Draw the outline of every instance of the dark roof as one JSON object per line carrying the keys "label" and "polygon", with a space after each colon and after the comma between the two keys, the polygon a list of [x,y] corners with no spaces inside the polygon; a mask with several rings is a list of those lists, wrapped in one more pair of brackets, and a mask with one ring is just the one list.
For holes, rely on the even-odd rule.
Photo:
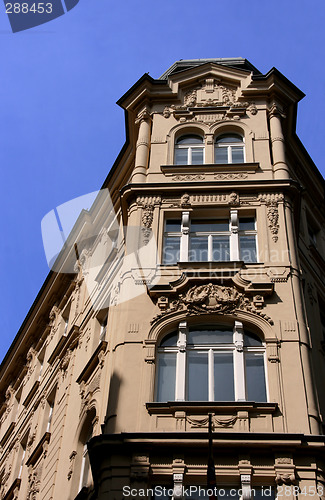
{"label": "dark roof", "polygon": [[160,76],[159,80],[166,80],[172,74],[176,73],[199,66],[208,63],[213,63],[247,71],[252,72],[256,75],[261,75],[260,71],[254,66],[245,58],[211,58],[207,59],[197,59],[181,60],[177,61],[171,66]]}

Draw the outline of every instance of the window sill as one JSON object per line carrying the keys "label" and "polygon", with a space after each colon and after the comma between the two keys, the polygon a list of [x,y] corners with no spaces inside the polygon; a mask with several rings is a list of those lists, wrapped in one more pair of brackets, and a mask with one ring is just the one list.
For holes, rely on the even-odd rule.
{"label": "window sill", "polygon": [[149,414],[170,414],[175,412],[182,411],[193,413],[205,413],[212,412],[225,413],[237,411],[259,412],[268,413],[274,413],[278,407],[278,403],[243,401],[219,402],[205,401],[197,402],[181,401],[173,402],[167,401],[169,402],[154,402],[146,403],[146,407]]}
{"label": "window sill", "polygon": [[93,372],[98,365],[100,361],[100,353],[105,353],[107,348],[108,342],[103,340],[102,340],[92,355],[84,368],[78,377],[76,381],[79,385],[82,382],[87,382]]}
{"label": "window sill", "polygon": [[26,464],[28,466],[32,465],[33,466],[35,465],[38,459],[42,453],[46,443],[47,444],[48,444],[50,440],[51,434],[50,432],[45,432],[45,433],[37,445],[27,461]]}
{"label": "window sill", "polygon": [[16,478],[13,482],[11,486],[7,492],[2,498],[2,500],[10,500],[18,497],[17,496],[17,495],[20,488],[21,480],[20,478]]}
{"label": "window sill", "polygon": [[239,172],[246,171],[255,172],[259,167],[259,163],[251,162],[247,163],[236,163],[228,164],[230,163],[220,164],[206,164],[190,165],[186,164],[182,165],[161,165],[160,169],[164,175],[168,176],[180,174],[202,174],[202,170],[203,172],[212,174],[221,172]]}

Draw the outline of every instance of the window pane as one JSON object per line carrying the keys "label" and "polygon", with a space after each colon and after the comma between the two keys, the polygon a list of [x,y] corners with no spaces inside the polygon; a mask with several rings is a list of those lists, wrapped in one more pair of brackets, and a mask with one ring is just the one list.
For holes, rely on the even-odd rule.
{"label": "window pane", "polygon": [[180,232],[181,230],[181,221],[179,220],[167,219],[165,222],[165,231],[168,232]]}
{"label": "window pane", "polygon": [[188,149],[186,148],[181,148],[179,149],[175,149],[175,158],[174,163],[177,165],[187,165],[188,163]]}
{"label": "window pane", "polygon": [[240,217],[239,220],[239,230],[255,230],[255,221],[254,217]]}
{"label": "window pane", "polygon": [[212,260],[217,262],[218,261],[229,261],[230,259],[230,246],[229,237],[227,236],[214,236],[213,239],[213,248],[212,252],[213,252]]}
{"label": "window pane", "polygon": [[190,351],[187,353],[188,363],[187,392],[189,401],[208,401],[208,353],[202,353],[195,351]]}
{"label": "window pane", "polygon": [[188,343],[196,345],[208,344],[221,343],[233,343],[233,331],[226,327],[214,328],[216,327],[207,327],[203,329],[190,329],[188,336]]}
{"label": "window pane", "polygon": [[248,236],[240,235],[240,259],[248,263],[253,263],[257,262],[256,245],[255,237],[254,235]]}
{"label": "window pane", "polygon": [[203,148],[192,148],[191,152],[192,154],[192,164],[195,165],[199,164],[203,164]]}
{"label": "window pane", "polygon": [[160,347],[175,346],[177,345],[178,334],[174,332],[164,337],[160,344]]}
{"label": "window pane", "polygon": [[223,134],[216,139],[216,142],[217,144],[222,143],[241,143],[243,142],[243,138],[240,135],[236,134]]}
{"label": "window pane", "polygon": [[205,220],[194,219],[191,223],[191,232],[206,232],[210,234],[214,232],[224,232],[229,231],[229,222],[227,219]]}
{"label": "window pane", "polygon": [[176,353],[160,353],[158,363],[157,386],[157,401],[162,402],[171,401],[175,401],[175,391],[176,369]]}
{"label": "window pane", "polygon": [[234,378],[233,357],[232,353],[215,353],[214,356],[214,395],[215,401],[234,401],[235,398],[234,393]]}
{"label": "window pane", "polygon": [[232,163],[243,163],[244,161],[244,152],[243,147],[233,147],[231,148],[232,154]]}
{"label": "window pane", "polygon": [[257,347],[255,346],[261,347],[263,346],[262,341],[257,335],[251,332],[246,332],[245,330],[244,339],[244,346]]}
{"label": "window pane", "polygon": [[163,264],[172,265],[170,264],[175,264],[179,261],[180,257],[180,237],[168,237],[168,236],[164,238],[163,260]]}
{"label": "window pane", "polygon": [[266,397],[265,374],[264,371],[264,359],[263,355],[251,353],[245,353],[246,371],[246,384],[247,400],[252,401],[265,402],[267,398]]}
{"label": "window pane", "polygon": [[193,236],[190,237],[190,241],[189,260],[192,261],[197,262],[204,261],[208,261],[208,237],[206,236],[201,236],[199,237]]}
{"label": "window pane", "polygon": [[217,164],[221,164],[228,163],[228,148],[226,147],[216,147],[215,150],[215,163]]}
{"label": "window pane", "polygon": [[188,135],[180,137],[176,140],[176,144],[202,144],[203,142],[203,138],[199,136],[195,135]]}

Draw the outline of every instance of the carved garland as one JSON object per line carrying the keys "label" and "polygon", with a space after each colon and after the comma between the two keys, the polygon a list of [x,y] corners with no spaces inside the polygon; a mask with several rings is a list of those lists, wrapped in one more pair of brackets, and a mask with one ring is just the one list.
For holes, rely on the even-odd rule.
{"label": "carved garland", "polygon": [[279,220],[278,205],[284,198],[283,194],[275,194],[260,194],[258,198],[261,202],[266,204],[267,208],[267,212],[268,226],[272,235],[273,242],[278,242]]}
{"label": "carved garland", "polygon": [[273,325],[272,319],[264,313],[257,309],[252,301],[242,293],[238,292],[235,288],[210,283],[199,286],[194,286],[188,290],[185,295],[181,294],[178,299],[174,300],[153,319],[151,323],[153,323],[163,316],[179,311],[185,311],[187,315],[194,315],[210,313],[219,314],[235,314],[238,310],[251,312],[264,318],[269,324]]}
{"label": "carved garland", "polygon": [[161,201],[161,196],[155,196],[149,197],[147,196],[137,197],[137,205],[143,208],[142,215],[142,222],[143,228],[142,226],[143,241],[146,246],[149,242],[153,220],[154,208],[156,205],[160,205]]}

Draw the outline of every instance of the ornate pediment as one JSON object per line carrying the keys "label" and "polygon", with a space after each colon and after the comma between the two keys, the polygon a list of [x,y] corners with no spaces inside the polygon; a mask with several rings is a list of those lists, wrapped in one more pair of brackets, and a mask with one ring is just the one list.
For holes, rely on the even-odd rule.
{"label": "ornate pediment", "polygon": [[205,79],[201,84],[182,92],[181,97],[181,104],[168,106],[164,107],[163,116],[168,119],[171,114],[177,119],[181,121],[192,120],[200,122],[211,123],[222,120],[226,118],[235,118],[246,114],[247,110],[253,114],[257,114],[257,109],[254,103],[240,101],[238,96],[237,87],[223,84],[216,78],[211,77]]}
{"label": "ornate pediment", "polygon": [[159,297],[157,303],[160,308],[161,312],[153,319],[152,323],[165,316],[180,311],[184,311],[186,315],[212,314],[234,314],[238,311],[245,311],[253,313],[265,319],[269,324],[273,325],[272,319],[261,311],[264,304],[264,299],[262,295],[249,296],[244,293],[238,291],[236,287],[232,286],[227,286],[210,283],[192,286],[185,294],[179,294],[177,298],[169,298],[163,295]]}

